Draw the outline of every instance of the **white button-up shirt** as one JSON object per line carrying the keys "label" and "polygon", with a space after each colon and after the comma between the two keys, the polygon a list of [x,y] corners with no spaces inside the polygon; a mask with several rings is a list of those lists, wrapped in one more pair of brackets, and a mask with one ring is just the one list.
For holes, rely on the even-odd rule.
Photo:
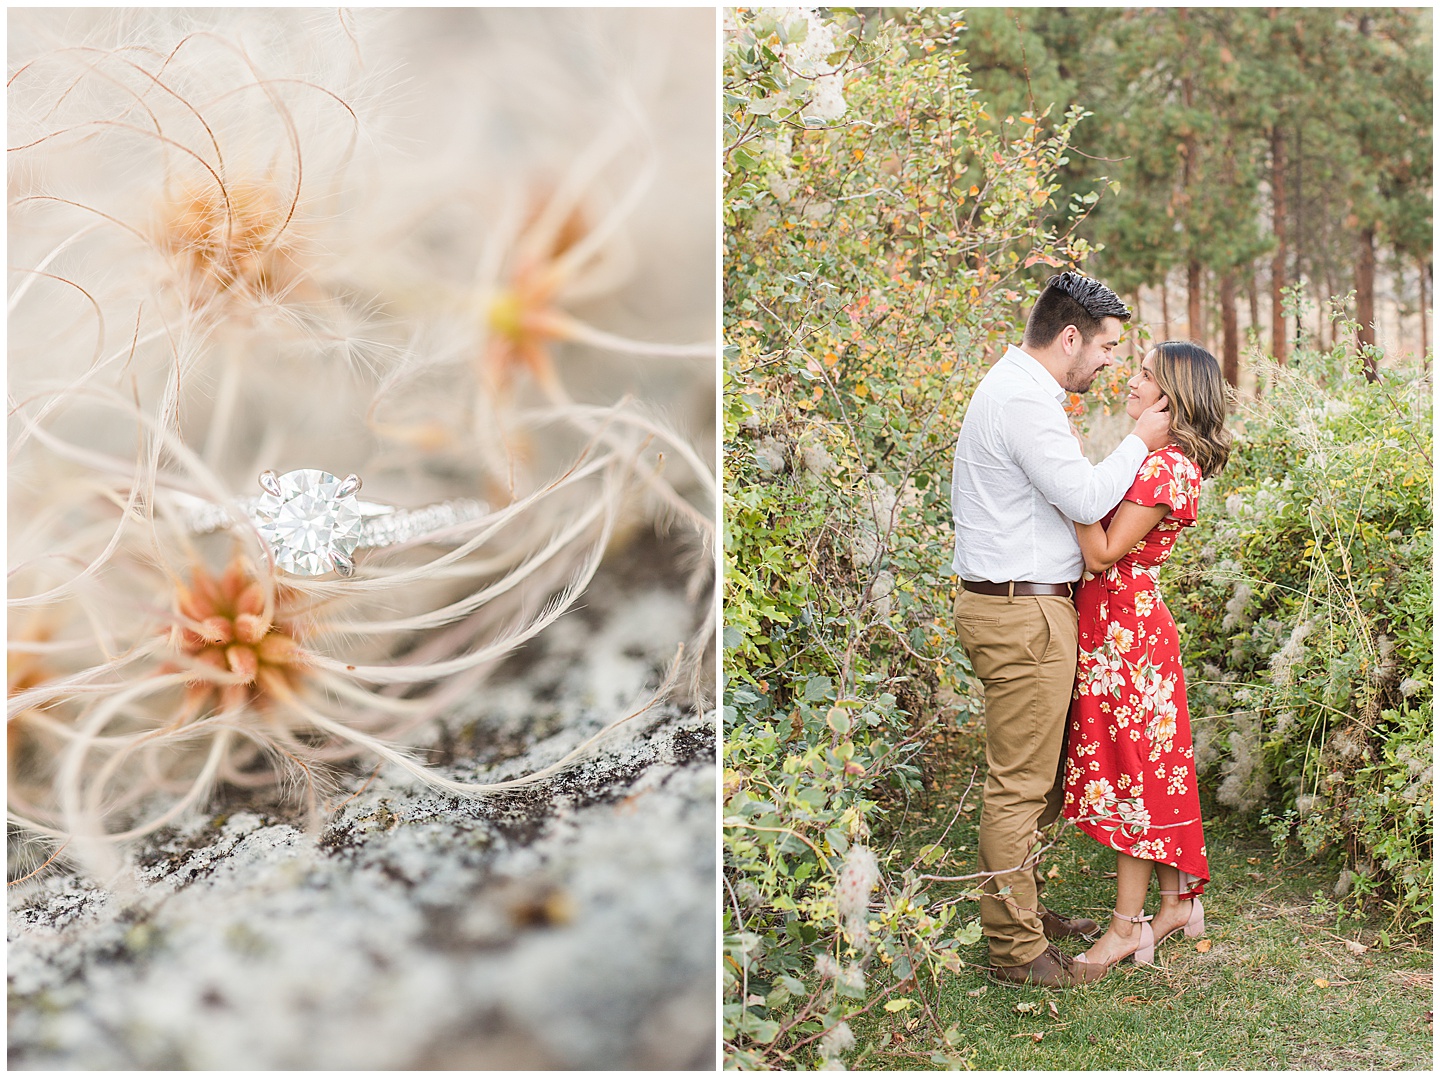
{"label": "white button-up shirt", "polygon": [[953,569],[962,579],[997,582],[1068,583],[1081,577],[1084,565],[1072,521],[1095,523],[1120,502],[1149,451],[1141,438],[1131,433],[1101,465],[1092,465],[1083,455],[1063,409],[1066,392],[1043,365],[1013,345],[980,382],[968,406],[957,442],[951,490],[956,539]]}

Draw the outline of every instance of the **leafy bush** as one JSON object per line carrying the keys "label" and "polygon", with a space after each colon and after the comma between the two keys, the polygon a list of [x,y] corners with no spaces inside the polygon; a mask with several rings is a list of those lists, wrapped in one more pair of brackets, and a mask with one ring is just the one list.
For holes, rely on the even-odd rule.
{"label": "leafy bush", "polygon": [[[725,500],[725,1039],[729,1061],[744,1067],[836,1062],[854,1043],[846,1020],[878,1006],[929,1012],[915,975],[960,966],[957,949],[979,939],[978,920],[960,924],[954,901],[930,903],[914,865],[868,847],[885,796],[920,785],[915,755],[940,717],[942,691],[952,710],[978,708],[968,665],[951,628],[949,464],[967,396],[1039,291],[1032,266],[1073,266],[1089,248],[1040,225],[1078,110],[1048,131],[1030,113],[996,125],[984,111],[954,46],[958,25],[945,14],[917,10],[874,32],[795,11],[731,15],[726,51]],[[958,1043],[959,1033],[935,1025],[942,1043]],[[1088,195],[1073,206],[1076,218],[1095,200]]]}
{"label": "leafy bush", "polygon": [[1221,805],[1263,816],[1279,842],[1293,837],[1309,856],[1333,856],[1344,865],[1335,892],[1354,912],[1381,895],[1397,920],[1412,927],[1428,921],[1432,874],[1431,382],[1426,372],[1380,369],[1377,382],[1364,378],[1365,357],[1342,342],[1328,352],[1300,352],[1287,368],[1261,361],[1262,392],[1242,406],[1236,450],[1226,471],[1204,490],[1198,528],[1177,549],[1167,582],[1167,601],[1181,626],[1199,768],[1209,775]]}

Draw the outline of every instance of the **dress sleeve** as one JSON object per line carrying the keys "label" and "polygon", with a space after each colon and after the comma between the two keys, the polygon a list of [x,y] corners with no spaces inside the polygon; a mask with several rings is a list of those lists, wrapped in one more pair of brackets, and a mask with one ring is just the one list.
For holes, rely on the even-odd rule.
{"label": "dress sleeve", "polygon": [[1135,480],[1125,495],[1125,499],[1144,506],[1168,505],[1171,509],[1170,520],[1181,524],[1193,524],[1196,520],[1196,511],[1201,479],[1199,467],[1181,452],[1173,447],[1168,446],[1149,455],[1141,466]]}

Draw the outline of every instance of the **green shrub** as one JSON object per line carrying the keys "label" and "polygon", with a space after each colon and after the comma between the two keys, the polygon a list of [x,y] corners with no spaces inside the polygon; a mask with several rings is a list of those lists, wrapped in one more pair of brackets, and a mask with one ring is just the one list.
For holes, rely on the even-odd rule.
{"label": "green shrub", "polygon": [[1431,384],[1427,373],[1381,369],[1379,381],[1367,382],[1361,356],[1343,343],[1328,352],[1300,352],[1286,368],[1260,360],[1261,396],[1242,405],[1232,463],[1204,492],[1198,526],[1177,549],[1167,580],[1167,601],[1181,626],[1198,763],[1222,806],[1263,817],[1278,841],[1296,840],[1308,855],[1333,857],[1341,870],[1335,892],[1353,912],[1383,898],[1397,921],[1413,928],[1429,920],[1431,864],[1432,625]]}
{"label": "green shrub", "polygon": [[[854,1043],[846,1020],[877,1007],[930,1014],[915,977],[962,965],[957,951],[980,938],[974,910],[963,924],[954,897],[931,904],[916,864],[869,846],[886,798],[920,786],[916,755],[937,723],[979,705],[966,660],[951,629],[949,465],[966,398],[1036,295],[1044,267],[1076,265],[1089,252],[1083,242],[1045,230],[1040,222],[1079,111],[1051,127],[1028,115],[998,126],[985,115],[954,45],[959,24],[943,12],[913,11],[873,32],[796,9],[786,14],[734,12],[726,46],[725,86],[724,673],[724,1035],[728,1062],[749,1067],[835,1063]],[[932,865],[945,851],[931,848],[916,860]],[[958,1043],[958,1033],[937,1029],[939,1043]]]}

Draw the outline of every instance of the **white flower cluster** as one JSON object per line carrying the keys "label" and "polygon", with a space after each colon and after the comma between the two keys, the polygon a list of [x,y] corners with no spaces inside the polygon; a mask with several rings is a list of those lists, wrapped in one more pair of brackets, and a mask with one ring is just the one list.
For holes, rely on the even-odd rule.
{"label": "white flower cluster", "polygon": [[893,573],[888,570],[883,570],[875,576],[871,591],[871,601],[874,607],[875,616],[884,619],[889,617],[893,609],[893,595],[896,581]]}
{"label": "white flower cluster", "polygon": [[833,458],[824,444],[815,438],[805,440],[800,451],[800,464],[809,479],[818,480],[833,473],[836,466]]}
{"label": "white flower cluster", "polygon": [[756,462],[761,471],[769,475],[777,475],[783,473],[787,467],[786,453],[784,443],[774,437],[767,437],[756,443],[754,454]]}
{"label": "white flower cluster", "polygon": [[1223,779],[1216,796],[1221,803],[1242,812],[1251,812],[1265,800],[1267,777],[1261,749],[1262,722],[1258,712],[1244,711],[1232,715],[1232,725],[1229,737],[1229,757],[1222,769]]}
{"label": "white flower cluster", "polygon": [[857,948],[863,950],[868,949],[870,937],[868,921],[869,911],[869,896],[879,879],[879,864],[871,848],[857,844],[851,846],[843,865],[835,890],[837,910],[847,935]]}
{"label": "white flower cluster", "polygon": [[[818,1051],[821,1058],[828,1064],[836,1063],[843,1053],[853,1050],[856,1043],[855,1035],[846,1022],[841,1021],[835,1024],[822,1035],[818,1045]],[[842,1067],[828,1066],[822,1069],[845,1069]]]}
{"label": "white flower cluster", "polygon": [[1229,631],[1248,624],[1249,620],[1246,616],[1248,607],[1253,596],[1253,591],[1249,583],[1241,580],[1237,585],[1231,597],[1225,604],[1226,614],[1222,621],[1222,629]]}
{"label": "white flower cluster", "polygon": [[[840,119],[848,109],[843,94],[843,78],[839,66],[830,62],[830,57],[841,49],[839,28],[832,22],[825,21],[815,6],[798,8],[764,8],[761,13],[771,15],[786,26],[791,40],[780,47],[778,53],[792,73],[807,82],[808,101],[801,114],[806,118],[825,122]],[[804,34],[795,34],[799,18],[804,20]]]}
{"label": "white flower cluster", "polygon": [[1292,682],[1294,668],[1303,662],[1306,653],[1304,642],[1313,630],[1313,622],[1305,619],[1294,626],[1284,646],[1270,658],[1271,682],[1278,688],[1287,688]]}

